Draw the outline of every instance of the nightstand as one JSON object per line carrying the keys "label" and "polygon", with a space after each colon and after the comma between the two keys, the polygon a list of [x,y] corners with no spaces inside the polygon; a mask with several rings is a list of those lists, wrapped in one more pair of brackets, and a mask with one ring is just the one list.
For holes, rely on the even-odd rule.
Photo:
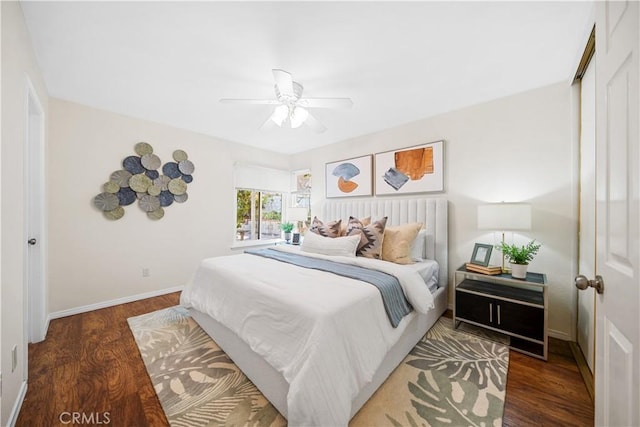
{"label": "nightstand", "polygon": [[469,271],[463,265],[455,273],[454,311],[453,316],[454,324],[456,328],[463,322],[507,335],[512,349],[547,361],[548,343],[548,292],[545,274],[528,272],[526,279],[513,279],[509,273],[492,276]]}

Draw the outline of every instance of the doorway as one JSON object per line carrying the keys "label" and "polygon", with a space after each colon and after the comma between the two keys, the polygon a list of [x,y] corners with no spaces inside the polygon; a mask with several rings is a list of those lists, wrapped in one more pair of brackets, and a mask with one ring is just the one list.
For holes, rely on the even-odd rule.
{"label": "doorway", "polygon": [[[580,83],[580,167],[579,244],[579,272],[587,277],[595,277],[596,247],[596,184],[595,180],[596,166],[596,127],[595,62],[594,58],[595,44],[595,27],[591,32],[576,78]],[[594,398],[595,334],[595,291],[592,287],[577,293],[577,328],[576,341],[582,358],[575,354],[586,385],[592,399]]]}
{"label": "doorway", "polygon": [[26,250],[25,259],[26,277],[25,292],[25,336],[28,342],[39,342],[45,338],[47,326],[46,246],[45,218],[46,214],[44,177],[45,171],[45,117],[42,105],[28,76],[26,82],[26,130],[25,153],[25,223],[27,240],[25,244]]}

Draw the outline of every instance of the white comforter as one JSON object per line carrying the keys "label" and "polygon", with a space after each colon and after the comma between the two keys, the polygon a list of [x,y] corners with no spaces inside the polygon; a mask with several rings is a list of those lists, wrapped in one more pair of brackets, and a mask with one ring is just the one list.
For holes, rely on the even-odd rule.
{"label": "white comforter", "polygon": [[[379,291],[370,284],[325,272],[303,268],[255,255],[241,254],[206,259],[202,261],[192,280],[182,292],[181,303],[209,315],[233,331],[272,366],[284,376],[290,386],[287,398],[289,425],[346,426],[350,418],[351,401],[371,379],[388,351],[398,340],[414,313],[405,317],[397,328],[392,327],[386,315]],[[303,253],[301,254],[375,268],[397,276],[409,301],[417,311],[424,312],[433,307],[433,298],[419,274],[400,265],[365,258],[335,257]],[[279,246],[279,250],[294,251],[299,248]]]}

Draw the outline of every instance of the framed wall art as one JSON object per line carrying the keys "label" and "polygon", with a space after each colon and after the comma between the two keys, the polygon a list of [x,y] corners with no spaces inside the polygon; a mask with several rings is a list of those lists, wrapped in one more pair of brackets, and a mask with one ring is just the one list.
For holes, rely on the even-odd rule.
{"label": "framed wall art", "polygon": [[363,196],[370,196],[373,194],[372,187],[372,154],[360,157],[328,163],[326,164],[325,171],[326,197],[329,198],[348,197]]}
{"label": "framed wall art", "polygon": [[433,192],[440,192],[444,190],[443,149],[444,141],[438,141],[430,143],[375,154],[375,195],[388,195]]}

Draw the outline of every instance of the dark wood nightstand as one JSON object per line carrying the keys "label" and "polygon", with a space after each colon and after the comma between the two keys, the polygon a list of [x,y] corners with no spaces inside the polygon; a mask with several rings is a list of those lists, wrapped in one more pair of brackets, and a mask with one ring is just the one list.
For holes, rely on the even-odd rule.
{"label": "dark wood nightstand", "polygon": [[454,311],[453,316],[454,324],[456,328],[463,322],[507,335],[510,340],[510,348],[547,361],[548,343],[548,295],[545,274],[529,272],[526,279],[513,279],[509,273],[492,276],[473,272],[462,266],[455,273]]}

